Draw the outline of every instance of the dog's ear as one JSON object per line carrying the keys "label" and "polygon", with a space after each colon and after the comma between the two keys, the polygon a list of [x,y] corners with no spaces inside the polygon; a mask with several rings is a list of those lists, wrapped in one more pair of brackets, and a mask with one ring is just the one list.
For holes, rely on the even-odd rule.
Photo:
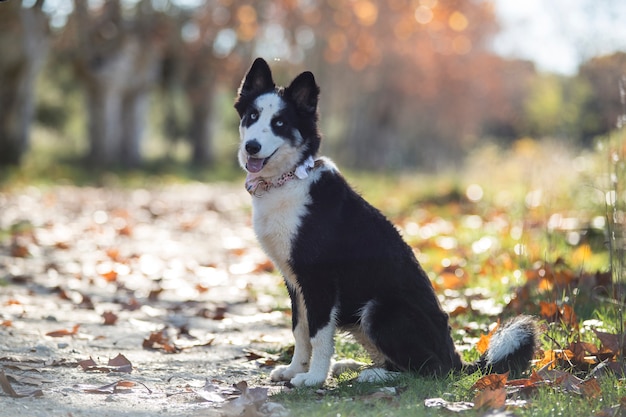
{"label": "dog's ear", "polygon": [[270,69],[266,61],[261,58],[257,58],[252,65],[244,77],[238,91],[237,103],[235,104],[236,108],[238,102],[240,102],[243,98],[274,90],[275,86]]}
{"label": "dog's ear", "polygon": [[317,111],[317,107],[320,90],[312,73],[307,71],[302,73],[295,78],[289,86],[285,90],[284,96],[285,98],[294,102],[299,110],[308,113],[314,113]]}

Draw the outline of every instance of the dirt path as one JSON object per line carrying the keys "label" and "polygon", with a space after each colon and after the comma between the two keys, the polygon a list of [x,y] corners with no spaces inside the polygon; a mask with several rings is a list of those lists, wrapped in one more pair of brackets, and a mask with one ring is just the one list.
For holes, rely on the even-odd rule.
{"label": "dirt path", "polygon": [[[15,190],[0,194],[0,370],[6,376],[0,396],[0,416],[203,416],[224,414],[224,399],[241,397],[231,384],[246,380],[250,387],[267,387],[267,370],[260,364],[273,358],[259,358],[248,349],[266,351],[291,343],[286,293],[256,242],[249,221],[249,197],[239,186],[194,184],[147,190],[117,190],[61,186]],[[128,366],[105,365],[119,353],[130,362],[133,371],[128,373]],[[99,366],[82,363],[91,357]]]}

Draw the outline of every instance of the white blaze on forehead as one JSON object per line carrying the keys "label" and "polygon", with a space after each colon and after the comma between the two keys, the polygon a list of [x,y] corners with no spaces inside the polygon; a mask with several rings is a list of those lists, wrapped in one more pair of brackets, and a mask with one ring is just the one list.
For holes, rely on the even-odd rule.
{"label": "white blaze on forehead", "polygon": [[261,145],[261,151],[254,157],[264,158],[269,156],[283,143],[283,139],[277,136],[272,132],[271,123],[277,113],[283,109],[284,103],[282,99],[275,93],[267,93],[256,98],[252,105],[258,112],[258,119],[247,127],[240,126],[241,139],[244,143],[250,140],[257,140]]}
{"label": "white blaze on forehead", "polygon": [[280,96],[275,93],[271,92],[262,95],[255,99],[253,103],[254,107],[261,113],[261,117],[265,113],[270,115],[274,114],[279,111],[284,107],[284,102]]}

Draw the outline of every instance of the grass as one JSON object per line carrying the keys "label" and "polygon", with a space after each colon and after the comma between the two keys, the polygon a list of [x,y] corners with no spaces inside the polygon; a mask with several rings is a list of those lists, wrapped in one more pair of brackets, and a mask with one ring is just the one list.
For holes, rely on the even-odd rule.
{"label": "grass", "polygon": [[[281,403],[291,410],[298,410],[298,416],[316,417],[337,416],[421,416],[454,415],[449,410],[425,407],[425,399],[441,398],[449,402],[473,401],[474,393],[470,387],[478,379],[477,375],[462,377],[451,376],[437,379],[413,377],[409,375],[402,375],[391,385],[395,391],[388,391],[389,385],[362,383],[354,383],[349,380],[340,381],[322,390],[300,388],[284,393],[273,395],[272,400]],[[515,416],[592,416],[619,404],[625,393],[624,383],[612,375],[601,380],[602,397],[591,400],[581,395],[565,392],[549,387],[538,388],[527,398],[521,396],[518,400],[526,400],[526,404],[509,408]],[[463,410],[462,416],[483,416],[487,410],[483,409]],[[606,415],[620,415],[610,413]]]}

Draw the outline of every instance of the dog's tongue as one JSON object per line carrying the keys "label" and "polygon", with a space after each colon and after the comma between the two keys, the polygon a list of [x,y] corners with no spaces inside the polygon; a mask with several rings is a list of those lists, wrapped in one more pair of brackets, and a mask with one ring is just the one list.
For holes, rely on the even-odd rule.
{"label": "dog's tongue", "polygon": [[246,166],[247,170],[252,173],[258,173],[263,168],[265,159],[259,158],[255,158],[249,157]]}

